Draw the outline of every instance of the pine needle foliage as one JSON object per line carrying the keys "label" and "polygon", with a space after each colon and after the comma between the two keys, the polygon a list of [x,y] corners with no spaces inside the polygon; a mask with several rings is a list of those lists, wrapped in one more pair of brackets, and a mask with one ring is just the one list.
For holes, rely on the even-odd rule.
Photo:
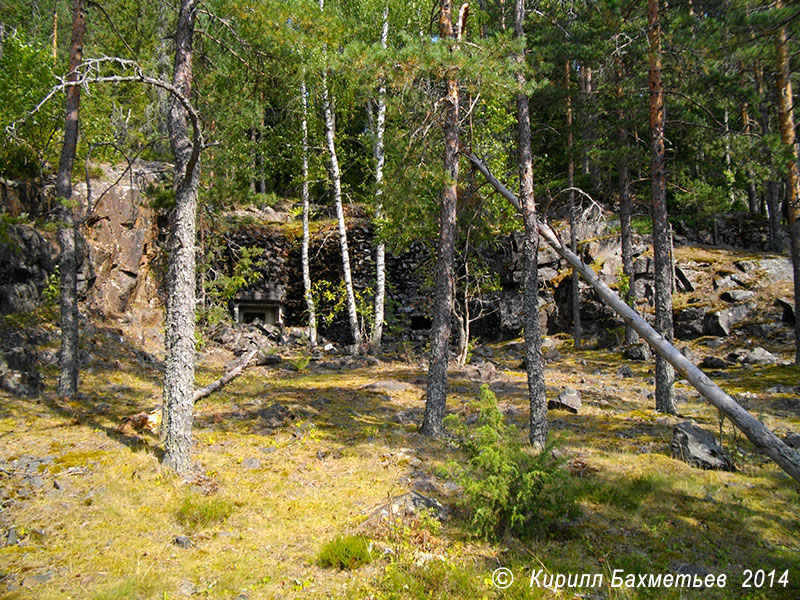
{"label": "pine needle foliage", "polygon": [[446,425],[458,435],[460,448],[467,454],[467,466],[450,464],[464,490],[463,502],[470,515],[470,524],[476,536],[486,539],[499,539],[508,533],[524,540],[561,528],[577,515],[576,490],[569,480],[569,474],[562,466],[562,461],[553,458],[553,442],[538,454],[523,446],[516,426],[505,423],[494,393],[484,384],[472,405],[479,415],[477,421],[471,429],[454,415],[447,417]]}

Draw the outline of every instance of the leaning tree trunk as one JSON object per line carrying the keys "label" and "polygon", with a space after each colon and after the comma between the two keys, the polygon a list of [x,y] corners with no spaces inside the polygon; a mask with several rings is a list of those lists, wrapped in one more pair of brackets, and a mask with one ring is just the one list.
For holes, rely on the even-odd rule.
{"label": "leaning tree trunk", "polygon": [[309,345],[314,348],[317,344],[316,311],[311,289],[310,265],[309,260],[310,226],[309,167],[308,132],[308,104],[307,91],[304,71],[302,75],[301,85],[302,107],[303,108],[301,125],[302,131],[302,176],[303,232],[301,256],[303,281],[304,285],[304,292],[308,313]]}
{"label": "leaning tree trunk", "polygon": [[[457,187],[459,172],[459,93],[458,82],[452,68],[446,84],[444,132],[445,143],[444,154],[444,166],[445,182],[442,190],[438,252],[435,276],[435,296],[433,308],[433,320],[430,337],[430,353],[426,405],[422,429],[423,435],[438,436],[443,432],[443,421],[446,409],[447,374],[454,282],[454,254],[456,223]],[[459,19],[456,31],[452,25],[452,0],[442,0],[439,26],[440,38],[445,41],[453,39],[451,51],[457,50],[463,20]],[[461,14],[465,19],[466,3],[462,8]]]}
{"label": "leaning tree trunk", "polygon": [[[793,94],[790,76],[790,61],[787,50],[786,28],[782,25],[778,30],[776,42],[776,50],[778,77],[781,138],[784,146],[788,149],[789,160],[787,161],[788,179],[787,207],[791,254],[793,270],[795,315],[799,317],[795,319],[795,364],[800,366],[800,224],[798,224],[798,212],[800,212],[800,174],[798,170],[798,152],[795,136],[795,127],[793,113]],[[781,8],[780,0],[777,5]]]}
{"label": "leaning tree trunk", "polygon": [[[382,82],[378,90],[377,111],[375,134],[374,156],[376,161],[375,218],[378,229],[377,233],[376,262],[376,285],[374,301],[374,322],[371,334],[371,344],[375,347],[380,347],[383,333],[386,278],[385,259],[385,243],[380,229],[383,216],[383,207],[382,200],[385,153],[384,142],[384,132],[386,113],[386,85]],[[388,4],[384,7],[381,36],[381,48],[386,49],[388,44],[389,14]]]}
{"label": "leaning tree trunk", "polygon": [[[616,77],[617,81],[616,94],[617,101],[620,105],[617,116],[619,121],[618,139],[619,143],[617,165],[619,200],[620,232],[623,277],[627,280],[627,289],[623,299],[633,308],[635,304],[635,274],[633,268],[632,235],[631,226],[630,178],[627,154],[628,132],[625,123],[626,118],[624,108],[622,108],[623,98],[623,67],[621,58],[616,58]],[[626,324],[624,345],[629,346],[638,342],[638,336],[636,332],[630,325]]]}
{"label": "leaning tree trunk", "polygon": [[[58,395],[73,397],[78,393],[78,352],[79,336],[77,278],[78,260],[77,243],[78,237],[77,225],[70,202],[72,194],[71,176],[76,152],[79,124],[80,86],[75,85],[66,88],[66,112],[64,138],[57,175],[56,194],[60,201],[58,238],[60,249],[60,278],[61,342],[59,361]],[[85,9],[84,0],[73,0],[73,19],[70,49],[68,81],[73,82],[79,80],[77,71],[82,61],[85,28]]]}
{"label": "leaning tree trunk", "polygon": [[[570,246],[573,252],[577,252],[577,238],[575,218],[576,214],[576,209],[574,185],[574,146],[572,98],[570,88],[570,63],[566,60],[565,65],[566,113],[568,156],[568,197],[569,201],[568,208],[568,215],[570,239]],[[570,293],[573,321],[573,339],[575,348],[581,348],[582,330],[580,312],[579,278],[577,273],[573,272],[570,283]]]}
{"label": "leaning tree trunk", "polygon": [[[649,33],[649,75],[651,144],[651,163],[653,242],[655,278],[655,329],[671,344],[673,337],[672,306],[672,266],[670,256],[670,233],[667,218],[666,197],[664,130],[664,103],[661,72],[661,30],[659,14],[659,0],[648,0]],[[673,387],[674,371],[670,363],[658,354],[656,358],[655,388],[656,410],[671,414],[677,414]]]}
{"label": "leaning tree trunk", "polygon": [[[179,474],[188,474],[191,466],[191,446],[194,398],[195,254],[195,229],[199,170],[197,162],[200,149],[198,141],[192,142],[188,130],[186,109],[175,96],[171,94],[168,107],[167,122],[171,149],[174,157],[174,178],[175,204],[170,213],[166,286],[165,344],[166,354],[163,399],[163,410],[164,464]],[[184,98],[191,98],[193,39],[197,0],[181,0],[175,41],[176,47],[172,84]]]}
{"label": "leaning tree trunk", "polygon": [[[517,75],[517,82],[521,90],[516,97],[518,125],[518,167],[520,183],[520,201],[525,229],[524,248],[524,324],[526,367],[530,410],[529,423],[529,442],[535,449],[540,450],[545,447],[548,434],[547,405],[543,364],[538,301],[538,250],[539,240],[534,193],[530,125],[529,100],[524,91],[526,79],[521,69],[525,63],[524,49],[514,56],[520,68]],[[524,39],[523,25],[525,9],[524,0],[515,0],[515,24],[514,35],[515,39]]]}
{"label": "leaning tree trunk", "polygon": [[[717,408],[739,428],[755,446],[768,456],[795,480],[800,482],[800,454],[788,446],[719,387],[630,307],[597,276],[592,269],[583,263],[580,258],[563,245],[549,226],[538,221],[537,225],[541,237],[585,279],[599,295],[626,323],[630,323],[655,352],[669,362],[684,377],[713,405]],[[471,161],[497,191],[507,199],[517,210],[522,210],[518,199],[490,173],[485,164],[473,155],[468,155]]]}

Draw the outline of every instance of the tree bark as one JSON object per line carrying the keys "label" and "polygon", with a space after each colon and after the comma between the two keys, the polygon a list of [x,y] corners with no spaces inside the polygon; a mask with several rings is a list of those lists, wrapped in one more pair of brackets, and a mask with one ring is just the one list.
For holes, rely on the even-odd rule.
{"label": "tree bark", "polygon": [[326,143],[329,155],[331,179],[336,210],[344,280],[346,295],[348,316],[351,335],[356,352],[360,351],[362,344],[361,334],[358,319],[351,271],[345,219],[343,210],[341,184],[341,176],[335,143],[335,122],[332,103],[327,84],[327,73],[324,73],[322,83],[323,107],[325,122]]}
{"label": "tree bark", "polygon": [[[76,397],[78,390],[78,360],[79,326],[77,283],[78,258],[77,251],[78,234],[77,225],[70,202],[72,194],[71,176],[75,158],[79,129],[80,87],[76,85],[66,88],[66,109],[64,139],[60,156],[56,184],[56,195],[60,201],[58,238],[60,249],[60,278],[61,344],[59,356],[59,369],[58,392],[60,396]],[[77,69],[81,66],[85,28],[85,0],[73,0],[72,36],[70,46],[69,70],[67,80],[73,82],[78,80]]]}
{"label": "tree bark", "polygon": [[[522,70],[525,63],[524,49],[513,57],[518,64],[517,80],[520,90],[516,98],[518,125],[518,168],[520,183],[520,204],[523,217],[525,234],[523,255],[524,323],[526,366],[530,413],[529,418],[529,439],[531,446],[538,450],[545,448],[548,435],[547,407],[539,317],[538,294],[538,252],[539,240],[534,192],[530,124],[529,98],[524,92],[526,79]],[[516,0],[514,39],[524,39],[523,25],[525,13],[525,0]]]}
{"label": "tree bark", "polygon": [[[795,137],[795,126],[793,112],[793,93],[791,81],[790,61],[787,49],[787,38],[786,29],[784,25],[778,28],[776,42],[776,51],[779,93],[779,105],[781,136],[783,145],[788,149],[790,158],[787,162],[788,184],[786,199],[788,222],[790,234],[790,245],[793,271],[795,314],[800,316],[800,224],[798,224],[798,212],[800,212],[800,174],[798,170],[798,150]],[[795,322],[795,365],[800,365],[800,317]],[[782,8],[782,2],[778,0],[777,6]]]}
{"label": "tree bark", "polygon": [[[597,278],[592,269],[583,263],[578,256],[563,246],[549,226],[538,221],[537,225],[541,237],[585,279],[601,297],[626,323],[630,323],[655,352],[669,362],[713,405],[717,408],[739,428],[753,444],[773,460],[796,481],[800,482],[800,454],[785,444],[760,421],[756,419],[720,388],[668,341],[656,331],[601,280]],[[468,157],[495,189],[520,211],[521,207],[518,199],[488,171],[487,167],[473,154]]]}
{"label": "tree bark", "polygon": [[[574,185],[574,144],[572,99],[570,87],[570,61],[565,61],[565,70],[566,108],[568,159],[568,197],[569,201],[568,214],[570,237],[570,246],[573,252],[577,252],[577,238],[575,218],[576,212]],[[582,331],[580,309],[579,278],[577,273],[573,272],[571,277],[570,288],[573,323],[573,339],[575,348],[581,348]]]}
{"label": "tree bark", "polygon": [[[626,118],[624,110],[621,106],[623,101],[623,66],[621,58],[617,58],[615,67],[616,81],[616,97],[620,107],[618,111],[619,127],[618,131],[619,153],[617,164],[619,199],[620,233],[623,277],[627,280],[628,287],[624,299],[629,306],[635,307],[635,274],[633,268],[632,235],[631,226],[630,178],[627,154],[628,132],[625,122]],[[626,323],[624,345],[629,346],[638,342],[638,336],[635,330]]]}
{"label": "tree bark", "polygon": [[[175,204],[170,213],[166,291],[165,345],[166,349],[163,407],[164,464],[179,474],[185,475],[190,471],[194,396],[195,308],[195,238],[197,195],[199,180],[198,156],[200,150],[189,136],[186,109],[175,96],[171,94],[168,107],[167,124],[171,149],[175,160],[174,177]],[[197,0],[181,0],[175,40],[176,48],[172,84],[184,98],[191,98],[193,43]]]}
{"label": "tree bark", "polygon": [[[660,0],[648,0],[649,76],[650,105],[652,205],[654,262],[655,276],[655,329],[671,344],[673,337],[672,306],[672,268],[670,256],[670,237],[667,216],[666,199],[664,128],[664,105],[661,70],[661,45]],[[656,384],[655,388],[656,410],[671,414],[677,414],[674,393],[674,371],[670,363],[659,354],[656,358]]]}
{"label": "tree bark", "polygon": [[[325,122],[326,143],[329,155],[331,180],[336,208],[339,237],[342,258],[343,276],[345,286],[349,325],[355,351],[360,352],[362,345],[362,339],[358,319],[351,271],[345,219],[342,202],[341,179],[340,169],[335,144],[335,123],[333,102],[329,92],[327,80],[328,76],[328,70],[324,70],[322,80],[323,109]],[[320,11],[324,10],[324,0],[319,0]]]}
{"label": "tree bark", "polygon": [[309,343],[313,349],[317,344],[316,311],[311,289],[312,284],[310,274],[309,250],[310,238],[310,207],[309,184],[309,160],[308,137],[308,98],[305,77],[305,71],[303,71],[301,80],[302,112],[302,175],[303,231],[301,255],[303,281],[304,285],[304,295],[308,312],[308,321]]}
{"label": "tree bark", "polygon": [[[459,93],[458,82],[452,69],[447,80],[447,94],[445,101],[444,135],[445,139],[444,158],[445,182],[442,189],[438,251],[435,278],[435,296],[433,308],[433,320],[430,337],[430,351],[426,405],[422,429],[423,435],[438,436],[443,432],[443,421],[446,410],[447,375],[454,283],[454,254],[456,223],[457,191],[459,172]],[[452,20],[452,0],[441,0],[439,27],[440,39],[445,43],[452,39],[451,52],[458,48],[456,37],[460,32],[454,31]]]}
{"label": "tree bark", "polygon": [[[749,163],[746,169],[748,182],[747,185],[748,203],[748,207],[750,214],[755,215],[760,213],[760,207],[755,178],[753,170]],[[743,102],[741,113],[744,134],[749,136],[751,132],[749,109],[748,102]]]}
{"label": "tree bark", "polygon": [[[383,205],[382,200],[385,153],[384,144],[384,132],[386,113],[386,85],[382,81],[378,91],[374,154],[376,163],[375,188],[375,197],[376,203],[375,214],[376,226],[380,228],[383,217]],[[385,243],[379,229],[377,238],[376,255],[376,285],[374,301],[374,322],[371,334],[371,344],[376,348],[381,346],[384,321],[385,289],[386,283],[385,254]],[[381,39],[381,48],[386,49],[388,44],[389,16],[389,9],[388,4],[384,7],[382,22]]]}
{"label": "tree bark", "polygon": [[[766,205],[768,220],[768,229],[769,249],[775,252],[783,252],[783,238],[781,230],[781,222],[779,188],[779,183],[769,179],[766,183]],[[760,100],[759,107],[762,140],[771,130],[763,80],[763,70],[760,60],[756,58],[755,69],[755,77],[757,92]],[[771,163],[771,153],[765,143],[764,148],[765,159],[766,163]]]}

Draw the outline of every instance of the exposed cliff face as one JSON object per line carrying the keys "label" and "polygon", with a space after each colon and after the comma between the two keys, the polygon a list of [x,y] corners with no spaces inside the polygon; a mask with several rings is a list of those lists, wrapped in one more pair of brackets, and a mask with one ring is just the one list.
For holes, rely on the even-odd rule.
{"label": "exposed cliff face", "polygon": [[32,311],[40,302],[42,293],[48,278],[54,267],[54,248],[40,233],[29,227],[21,225],[13,225],[4,229],[0,242],[0,314],[23,313]]}
{"label": "exposed cliff face", "polygon": [[[103,177],[91,180],[93,211],[82,230],[84,238],[80,276],[83,305],[95,315],[136,326],[158,348],[161,344],[163,254],[159,246],[167,222],[164,213],[151,208],[143,193],[148,184],[163,182],[172,167],[163,163],[136,163],[131,173],[123,173],[124,166],[103,166]],[[230,214],[252,224],[218,230],[210,226],[201,236],[225,236],[230,245],[263,247],[266,264],[258,284],[239,293],[240,300],[277,302],[283,305],[286,325],[304,326],[304,304],[300,260],[300,241],[285,204],[274,211],[241,210]],[[6,227],[7,240],[0,244],[0,312],[29,312],[41,301],[41,292],[58,256],[47,235],[21,225]],[[402,253],[387,257],[389,339],[410,339],[424,344],[430,325],[430,271],[433,259],[423,243],[414,243]],[[472,334],[489,341],[519,336],[523,325],[521,236],[517,233],[496,239],[490,248],[477,249],[483,260],[496,275],[501,288],[473,301],[473,315],[482,302],[486,316],[472,324]],[[542,245],[539,254],[541,330],[551,334],[569,330],[572,315],[567,284],[568,269],[551,248]],[[697,285],[710,265],[692,260],[678,260],[677,292],[694,295],[693,304],[675,312],[678,337],[703,335],[717,295]],[[618,282],[620,269],[619,242],[612,223],[582,222],[578,235],[582,257],[612,286]],[[348,234],[355,288],[368,306],[375,278],[374,235],[365,211],[358,207],[348,215]],[[335,289],[342,277],[340,248],[333,226],[318,223],[312,235],[310,253],[312,281],[329,281]],[[581,285],[583,334],[603,345],[612,344],[622,322],[603,305],[588,286]],[[46,216],[48,195],[32,184],[1,181],[3,209],[9,215]],[[766,228],[740,215],[718,219],[717,240],[729,246],[758,248],[766,242]],[[652,259],[648,257],[649,236],[636,236],[634,246],[636,278],[631,283],[637,291],[640,312],[647,314],[652,301]],[[350,340],[344,311],[320,328],[324,337],[347,344]],[[708,235],[677,225],[676,240],[677,247]],[[74,185],[79,214],[84,214],[88,194],[85,181]],[[234,258],[228,255],[217,267],[232,274]],[[729,277],[728,287],[744,287]]]}
{"label": "exposed cliff face", "polygon": [[[149,207],[143,193],[147,185],[161,181],[171,167],[162,163],[137,163],[125,174],[123,166],[106,167],[103,179],[91,180],[91,195],[92,209],[83,232],[87,242],[89,259],[93,272],[93,281],[87,292],[87,307],[104,318],[128,320],[140,325],[154,325],[160,318],[160,308],[163,304],[158,295],[158,283],[162,260],[158,247],[159,228],[157,211]],[[86,182],[75,184],[74,193],[81,205],[81,212],[85,211],[88,196]]]}

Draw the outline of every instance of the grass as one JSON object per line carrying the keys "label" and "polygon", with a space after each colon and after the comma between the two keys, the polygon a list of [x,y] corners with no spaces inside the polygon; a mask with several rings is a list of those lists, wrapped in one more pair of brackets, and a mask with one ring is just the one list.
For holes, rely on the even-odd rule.
{"label": "grass", "polygon": [[362,536],[354,535],[339,535],[323,545],[318,554],[316,561],[318,565],[324,568],[334,568],[344,570],[353,570],[371,562],[373,558],[368,539]]}
{"label": "grass", "polygon": [[210,498],[208,499],[192,495],[185,497],[177,513],[177,519],[178,523],[192,530],[202,529],[214,525],[222,524],[234,511],[235,506],[232,502],[219,498]]}
{"label": "grass", "polygon": [[[0,392],[0,462],[3,466],[2,532],[17,526],[22,545],[0,547],[0,565],[17,582],[52,571],[51,580],[13,593],[0,581],[0,598],[177,598],[188,582],[206,598],[407,598],[554,598],[552,593],[527,586],[532,567],[567,573],[651,572],[667,573],[680,561],[729,575],[728,589],[684,593],[684,597],[719,599],[746,597],[741,587],[743,569],[790,570],[790,587],[761,590],[762,598],[800,598],[800,501],[796,484],[742,439],[738,473],[700,471],[668,456],[673,418],[655,413],[647,393],[648,363],[628,363],[636,377],[620,380],[614,373],[624,362],[618,355],[594,350],[574,351],[567,339],[556,338],[563,359],[547,365],[548,396],[567,386],[581,390],[584,404],[578,416],[554,410],[550,429],[560,436],[582,513],[570,531],[544,535],[525,545],[510,537],[491,544],[468,536],[464,514],[457,510],[439,527],[416,521],[387,532],[376,529],[364,520],[389,497],[406,493],[421,472],[439,491],[431,494],[453,508],[460,492],[448,492],[439,467],[462,457],[448,441],[423,439],[413,427],[393,421],[396,413],[423,406],[425,373],[401,360],[369,368],[335,372],[320,371],[311,363],[305,372],[254,368],[196,406],[194,459],[204,478],[187,484],[160,467],[158,439],[146,433],[135,439],[114,432],[122,417],[157,405],[160,383],[152,366],[139,362],[128,344],[110,341],[99,331],[82,343],[100,357],[82,375],[82,397],[67,403],[54,397],[55,367],[45,370],[47,391],[41,399],[16,398]],[[766,393],[773,384],[796,385],[800,374],[795,367],[729,368],[725,388],[736,395],[751,392],[750,411],[780,433],[800,430],[800,414],[780,403],[793,395]],[[524,374],[510,357],[502,381],[492,385],[501,407],[512,406],[524,424],[527,399]],[[679,384],[680,412],[717,434],[717,411]],[[447,407],[460,412],[475,396],[479,381],[454,380]],[[679,598],[675,590],[658,593],[606,588],[590,591],[608,598]],[[34,470],[44,485],[34,488],[27,474],[8,466],[14,457],[52,458]],[[258,412],[279,402],[296,418],[275,429],[266,427]],[[499,565],[513,569],[517,581],[504,593],[491,586],[491,574]],[[389,379],[411,383],[404,391],[378,392],[364,388],[374,381]],[[198,378],[209,381],[221,373],[221,363],[202,364]],[[176,536],[189,534],[194,545],[183,549],[172,542]],[[360,562],[367,539],[372,542],[371,562]],[[259,459],[261,468],[248,468],[246,459]],[[726,444],[731,439],[732,427],[725,423]],[[502,363],[505,344],[494,349]],[[704,350],[693,341],[695,356]]]}

